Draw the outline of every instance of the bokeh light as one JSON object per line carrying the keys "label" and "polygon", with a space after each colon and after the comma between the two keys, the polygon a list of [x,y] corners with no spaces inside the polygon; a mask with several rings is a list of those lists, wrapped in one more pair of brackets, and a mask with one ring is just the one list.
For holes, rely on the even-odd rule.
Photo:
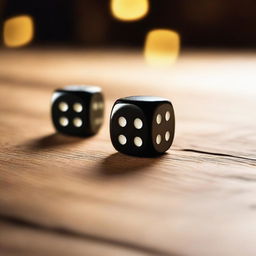
{"label": "bokeh light", "polygon": [[34,27],[33,20],[30,16],[26,15],[19,15],[21,16],[16,16],[8,19],[4,22],[3,31],[3,37],[5,46],[10,47],[20,47],[26,45],[32,41],[34,33]]}
{"label": "bokeh light", "polygon": [[146,37],[144,49],[144,55],[147,63],[154,66],[166,66],[171,65],[175,63],[179,54],[180,48],[180,37],[178,33],[174,31],[167,29],[157,29],[149,32]]}
{"label": "bokeh light", "polygon": [[145,17],[149,10],[149,1],[147,0],[111,0],[111,10],[114,17],[120,20],[125,21],[135,21]]}

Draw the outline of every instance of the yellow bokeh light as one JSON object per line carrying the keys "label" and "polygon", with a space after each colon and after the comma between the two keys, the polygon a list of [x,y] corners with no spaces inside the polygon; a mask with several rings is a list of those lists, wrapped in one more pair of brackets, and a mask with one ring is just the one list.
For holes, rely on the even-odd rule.
{"label": "yellow bokeh light", "polygon": [[180,48],[180,38],[178,33],[174,31],[166,29],[157,29],[149,32],[146,37],[144,49],[144,55],[146,60],[148,64],[155,66],[167,66],[175,63],[179,54]]}
{"label": "yellow bokeh light", "polygon": [[111,10],[114,17],[120,20],[125,21],[134,21],[138,20],[142,18],[148,13],[149,9],[149,1],[147,0],[111,0]]}
{"label": "yellow bokeh light", "polygon": [[5,46],[10,47],[20,47],[25,45],[29,43],[33,39],[34,31],[33,19],[30,16],[26,15],[19,15],[21,16],[16,16],[8,19],[4,22],[3,31],[3,37]]}

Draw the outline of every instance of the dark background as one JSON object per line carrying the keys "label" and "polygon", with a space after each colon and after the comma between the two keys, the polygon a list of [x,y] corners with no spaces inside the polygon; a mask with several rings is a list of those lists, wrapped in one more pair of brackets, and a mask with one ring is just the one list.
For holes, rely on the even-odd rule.
{"label": "dark background", "polygon": [[256,45],[256,0],[250,0],[150,0],[150,13],[143,19],[136,22],[121,22],[113,18],[110,11],[110,0],[75,0],[71,1],[59,0],[46,0],[42,1],[28,0],[0,0],[0,11],[1,27],[4,20],[11,16],[19,14],[29,14],[35,19],[36,32],[34,44],[44,45],[53,44],[71,45],[94,46],[141,46],[148,31],[155,28],[168,28],[176,30],[181,34],[183,47],[203,47],[254,48]]}

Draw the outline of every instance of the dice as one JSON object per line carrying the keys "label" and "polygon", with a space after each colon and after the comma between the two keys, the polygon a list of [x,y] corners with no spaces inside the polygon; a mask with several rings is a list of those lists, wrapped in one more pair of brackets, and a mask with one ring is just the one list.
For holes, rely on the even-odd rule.
{"label": "dice", "polygon": [[97,133],[101,126],[103,122],[104,108],[104,102],[103,95],[99,87],[91,86],[67,86],[62,89],[58,89],[54,91],[52,98],[52,105],[51,110],[52,120],[56,130],[62,133],[75,136],[81,136],[81,137],[93,135]]}
{"label": "dice", "polygon": [[174,110],[171,102],[163,98],[147,96],[133,96],[131,97],[121,98],[116,101],[111,111],[110,124],[110,135],[113,146],[118,151],[126,154],[138,156],[153,156],[161,154],[167,151],[171,146],[174,138],[175,128],[175,119]]}

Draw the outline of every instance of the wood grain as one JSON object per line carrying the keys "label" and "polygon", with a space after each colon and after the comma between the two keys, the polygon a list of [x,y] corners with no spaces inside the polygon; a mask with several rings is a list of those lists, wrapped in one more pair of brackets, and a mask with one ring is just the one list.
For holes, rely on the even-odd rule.
{"label": "wood grain", "polygon": [[[19,51],[0,51],[0,144],[0,252],[4,255],[163,255],[228,256],[255,255],[256,229],[256,172],[256,111],[256,77],[253,71],[256,67],[256,53],[185,52],[175,67],[168,69],[153,69],[146,66],[140,54],[132,51],[86,51],[78,50],[35,49]],[[158,158],[137,158],[116,153],[110,142],[108,125],[110,108],[116,98],[136,94],[164,96],[172,100],[175,109],[177,124],[174,145],[168,153]],[[107,107],[104,125],[99,134],[91,138],[81,139],[56,134],[50,120],[50,97],[54,88],[74,84],[95,84],[101,86],[105,93]]]}

